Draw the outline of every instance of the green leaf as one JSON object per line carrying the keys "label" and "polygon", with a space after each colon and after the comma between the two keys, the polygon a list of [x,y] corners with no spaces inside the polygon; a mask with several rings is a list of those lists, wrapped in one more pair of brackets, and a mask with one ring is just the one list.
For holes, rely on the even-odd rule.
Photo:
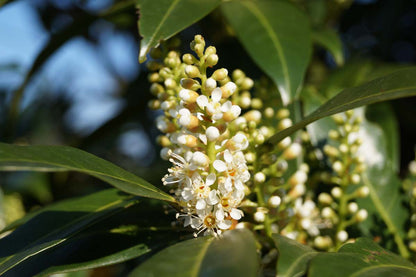
{"label": "green leaf", "polygon": [[253,234],[247,230],[232,230],[224,233],[223,237],[219,239],[214,237],[201,237],[181,242],[165,249],[155,255],[133,271],[129,276],[178,276],[182,277],[201,276],[257,276],[259,265],[256,250],[256,243]]}
{"label": "green leaf", "polygon": [[319,30],[316,30],[312,32],[312,37],[313,41],[319,45],[323,46],[325,48],[330,52],[334,59],[337,65],[340,66],[344,64],[343,46],[341,41],[338,35],[334,30],[330,29],[323,29]]}
{"label": "green leaf", "polygon": [[228,21],[236,32],[237,36],[245,48],[253,59],[275,83],[281,94],[282,100],[285,105],[298,96],[298,91],[303,79],[311,54],[311,37],[308,18],[292,4],[284,1],[263,1],[236,1],[226,2],[221,5],[222,10]]}
{"label": "green leaf", "polygon": [[416,276],[416,269],[414,265],[401,257],[390,252],[384,249],[375,243],[368,239],[360,238],[355,243],[347,244],[340,248],[339,253],[322,253],[315,257],[311,262],[308,274],[311,277],[330,277],[334,276],[341,277],[347,276],[362,277],[375,276],[379,277],[402,276]]}
{"label": "green leaf", "polygon": [[274,135],[262,145],[265,147],[274,145],[284,138],[290,135],[296,131],[321,118],[362,106],[378,102],[394,99],[413,96],[416,95],[416,78],[413,77],[416,75],[416,68],[413,67],[404,69],[380,78],[378,78],[365,84],[355,87],[346,89],[339,93],[306,117],[292,126]]}
{"label": "green leaf", "polygon": [[57,206],[40,211],[37,215],[33,216],[23,225],[18,228],[10,234],[0,240],[0,275],[10,270],[26,260],[32,257],[66,242],[70,238],[92,225],[115,213],[122,211],[124,208],[134,204],[137,200],[114,189],[110,189],[73,200]]}
{"label": "green leaf", "polygon": [[139,0],[138,5],[140,16],[138,23],[140,33],[142,37],[139,58],[140,63],[146,61],[146,55],[150,50],[152,48],[157,46],[162,40],[166,40],[187,27],[198,21],[217,7],[221,1],[219,0],[161,0],[157,1],[151,0]]}
{"label": "green leaf", "polygon": [[[397,176],[398,162],[398,132],[397,127],[394,122],[394,115],[391,109],[386,104],[369,110],[373,113],[373,117],[377,122],[364,121],[360,133],[363,143],[358,150],[357,154],[364,157],[367,168],[363,175],[363,184],[369,188],[370,192],[369,196],[365,198],[357,199],[359,206],[366,209],[369,213],[369,218],[360,225],[366,230],[367,235],[371,235],[370,231],[379,234],[385,233],[386,229],[376,220],[382,220],[387,226],[388,235],[392,235],[397,246],[401,254],[406,257],[410,256],[404,243],[405,235],[405,226],[409,216],[409,212],[407,208],[403,206],[404,196],[400,191],[401,187],[401,182]],[[365,110],[361,109],[362,114]],[[364,117],[363,113],[360,117]]]}
{"label": "green leaf", "polygon": [[[6,275],[17,276],[49,275],[53,273],[62,273],[99,267],[122,262],[138,257],[151,251],[157,251],[178,240],[183,233],[172,227],[170,222],[174,217],[174,213],[166,214],[166,209],[163,202],[150,199],[144,199],[138,203],[132,199],[132,203],[127,207],[104,218],[106,219],[85,227],[77,233],[67,237],[65,241],[54,247],[39,253],[23,261],[6,273]],[[31,228],[40,236],[49,232],[56,227],[63,226],[71,220],[70,214],[77,216],[76,212],[67,212],[79,206],[84,207],[94,202],[99,195],[95,194],[88,197],[67,200],[60,204],[60,209],[48,207],[37,213],[33,220],[29,224],[20,228],[21,236],[13,238],[18,240],[22,237],[32,236]],[[36,236],[30,239],[36,240]],[[120,196],[114,195],[115,199]],[[27,234],[21,233],[26,230]],[[85,208],[79,210],[87,210]],[[50,225],[57,221],[54,225]]]}
{"label": "green leaf", "polygon": [[279,256],[277,264],[277,276],[280,277],[303,276],[306,272],[309,261],[318,254],[318,252],[309,247],[289,238],[276,234],[272,236],[274,239],[279,252]]}
{"label": "green leaf", "polygon": [[19,171],[23,170],[51,172],[52,171],[76,171],[88,174],[98,178],[125,192],[136,195],[156,199],[174,202],[174,198],[155,187],[139,177],[122,169],[114,164],[83,151],[75,148],[64,146],[20,146],[0,143],[0,170],[7,171]]}

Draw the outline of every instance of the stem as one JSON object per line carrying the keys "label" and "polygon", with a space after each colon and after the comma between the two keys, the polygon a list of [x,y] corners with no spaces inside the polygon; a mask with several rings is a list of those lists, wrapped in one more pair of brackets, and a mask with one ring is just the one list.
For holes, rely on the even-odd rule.
{"label": "stem", "polygon": [[[255,184],[255,190],[259,207],[263,207],[267,208],[265,204],[263,190],[263,184],[265,183],[259,183]],[[267,236],[270,237],[272,236],[271,223],[268,213],[265,213],[264,228],[265,231]],[[256,157],[256,162],[255,160],[254,166],[255,170],[252,172],[258,172],[259,168],[258,161],[258,157]]]}

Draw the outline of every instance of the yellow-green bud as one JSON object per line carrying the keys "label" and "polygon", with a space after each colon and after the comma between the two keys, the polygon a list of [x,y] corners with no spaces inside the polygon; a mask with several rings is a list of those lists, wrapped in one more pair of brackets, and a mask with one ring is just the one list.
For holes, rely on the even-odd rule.
{"label": "yellow-green bud", "polygon": [[200,85],[198,81],[194,79],[188,78],[182,78],[180,81],[181,86],[186,89],[194,90],[195,91],[200,88]]}
{"label": "yellow-green bud", "polygon": [[165,87],[168,89],[174,89],[178,86],[177,85],[174,79],[170,78],[169,78],[165,80],[164,83]]}
{"label": "yellow-green bud", "polygon": [[340,114],[336,114],[332,116],[333,119],[335,123],[339,125],[343,125],[345,122],[344,117]]}
{"label": "yellow-green bud", "polygon": [[245,78],[244,79],[240,85],[240,89],[243,90],[249,90],[253,87],[254,83],[252,79],[247,77]]}
{"label": "yellow-green bud", "polygon": [[188,53],[183,55],[182,59],[185,64],[190,65],[195,64],[197,61],[197,59],[191,54]]}
{"label": "yellow-green bud", "polygon": [[164,87],[161,85],[157,83],[152,83],[151,88],[150,86],[150,91],[153,95],[157,96],[160,93],[164,92]]}
{"label": "yellow-green bud", "polygon": [[332,241],[330,237],[328,236],[319,236],[314,239],[314,243],[315,247],[319,248],[320,249],[327,249],[331,247],[332,245]]}
{"label": "yellow-green bud", "polygon": [[200,76],[200,72],[198,68],[198,67],[191,65],[187,65],[185,68],[185,72],[188,77],[191,78],[195,78]]}
{"label": "yellow-green bud", "polygon": [[160,108],[160,104],[161,104],[159,100],[155,99],[151,100],[148,103],[148,107],[151,109],[156,110]]}
{"label": "yellow-green bud", "polygon": [[215,66],[218,62],[219,59],[217,54],[210,54],[206,59],[206,65],[210,67]]}
{"label": "yellow-green bud", "polygon": [[287,109],[279,109],[277,112],[277,118],[280,119],[286,118],[289,117],[290,113],[291,112]]}
{"label": "yellow-green bud", "polygon": [[318,200],[321,204],[326,205],[330,205],[333,201],[332,197],[327,193],[323,192],[324,193],[320,193],[318,197]]}
{"label": "yellow-green bud", "polygon": [[285,118],[283,119],[278,123],[277,127],[280,131],[281,130],[288,128],[292,126],[292,120],[289,118]]}
{"label": "yellow-green bud", "polygon": [[362,209],[358,211],[355,217],[358,222],[361,222],[365,220],[366,218],[367,220],[368,214],[367,210],[363,209]]}
{"label": "yellow-green bud", "polygon": [[354,110],[349,110],[345,112],[346,116],[349,118],[351,118],[353,116],[354,112]]}
{"label": "yellow-green bud", "polygon": [[261,109],[263,105],[263,101],[261,99],[257,98],[253,98],[252,100],[251,98],[251,105],[253,109]]}
{"label": "yellow-green bud", "polygon": [[356,193],[357,197],[359,197],[363,198],[368,196],[369,192],[370,192],[368,187],[367,186],[363,186],[361,187],[358,189],[357,189]]}
{"label": "yellow-green bud", "polygon": [[325,154],[330,157],[333,157],[334,158],[338,156],[339,154],[339,153],[338,149],[330,145],[325,145],[323,149]]}
{"label": "yellow-green bud", "polygon": [[215,70],[211,77],[215,80],[218,81],[224,80],[227,77],[228,73],[227,69],[223,68]]}
{"label": "yellow-green bud", "polygon": [[273,108],[269,107],[268,107],[264,110],[264,114],[266,118],[272,118],[274,116],[274,112]]}
{"label": "yellow-green bud", "polygon": [[340,135],[338,131],[336,130],[330,130],[328,134],[329,138],[333,140],[335,140],[339,139]]}
{"label": "yellow-green bud", "polygon": [[148,78],[149,82],[152,83],[159,82],[163,80],[161,79],[159,74],[155,72],[150,74],[149,73]]}
{"label": "yellow-green bud", "polygon": [[340,144],[339,148],[340,152],[345,154],[346,153],[347,153],[349,149],[348,146],[349,145],[344,144]]}
{"label": "yellow-green bud", "polygon": [[170,140],[167,136],[161,135],[162,136],[158,136],[157,139],[158,144],[162,146],[163,147],[168,147],[172,144]]}
{"label": "yellow-green bud", "polygon": [[237,69],[233,71],[232,74],[232,78],[235,82],[236,81],[240,79],[245,77],[245,73],[241,70],[239,69]]}
{"label": "yellow-green bud", "polygon": [[342,190],[338,187],[334,187],[331,191],[332,196],[337,199],[341,197],[343,193]]}
{"label": "yellow-green bud", "polygon": [[354,184],[359,184],[361,180],[360,175],[358,174],[352,174],[350,178],[351,179],[351,183]]}

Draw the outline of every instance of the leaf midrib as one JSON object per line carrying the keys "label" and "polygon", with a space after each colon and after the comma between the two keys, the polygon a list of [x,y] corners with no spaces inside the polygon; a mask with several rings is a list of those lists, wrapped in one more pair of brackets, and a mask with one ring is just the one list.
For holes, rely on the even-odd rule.
{"label": "leaf midrib", "polygon": [[159,36],[159,31],[167,19],[168,17],[172,12],[175,7],[179,1],[180,0],[174,0],[168,9],[160,22],[160,23],[156,28],[152,35],[148,41],[144,55],[146,55],[148,48],[149,50],[149,45],[150,45],[155,42],[155,38],[158,34]]}
{"label": "leaf midrib", "polygon": [[[310,256],[314,256],[318,254],[318,252],[314,252],[310,251],[312,252],[305,253],[300,256],[296,259],[295,260],[291,265],[286,271],[286,274],[281,276],[292,276],[295,274],[291,271],[294,271],[295,267],[298,265],[298,261],[303,259],[305,257]],[[276,275],[279,276],[281,275]]]}
{"label": "leaf midrib", "polygon": [[288,93],[291,94],[291,89],[289,73],[287,62],[283,54],[283,49],[280,41],[273,30],[272,26],[270,24],[257,7],[257,6],[252,3],[253,2],[242,1],[241,4],[247,7],[248,11],[252,13],[254,16],[258,18],[260,23],[261,23],[266,30],[268,34],[269,34],[274,46],[277,51],[280,61],[281,60],[285,84],[288,90]]}
{"label": "leaf midrib", "polygon": [[[18,158],[13,160],[1,159],[0,157],[0,162],[12,162],[12,163],[17,161],[21,162],[34,163],[56,166],[63,168],[68,171],[77,171],[90,174],[93,175],[99,175],[107,177],[126,182],[127,183],[139,186],[153,192],[158,193],[164,193],[161,191],[155,190],[150,187],[131,181],[122,177],[114,176],[107,174],[103,172],[99,172],[94,170],[84,169],[80,167],[79,168],[62,164],[44,161],[36,161]],[[164,199],[168,199],[168,201],[175,201],[171,199],[162,194],[163,198]],[[134,175],[132,175],[136,178],[140,178]]]}

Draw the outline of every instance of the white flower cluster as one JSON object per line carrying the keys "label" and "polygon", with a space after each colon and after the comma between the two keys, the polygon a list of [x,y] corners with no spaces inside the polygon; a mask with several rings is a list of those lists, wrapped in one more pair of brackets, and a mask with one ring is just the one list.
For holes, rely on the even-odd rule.
{"label": "white flower cluster", "polygon": [[[242,109],[227,99],[236,92],[237,86],[227,78],[227,69],[220,69],[215,71],[209,79],[205,74],[206,66],[203,61],[217,61],[214,47],[208,47],[204,54],[201,50],[201,45],[205,46],[202,36],[196,36],[193,45],[194,51],[198,54],[200,61],[192,57],[192,63],[183,67],[186,78],[181,79],[175,93],[170,92],[171,96],[159,106],[165,114],[157,118],[157,127],[165,133],[170,143],[162,149],[161,156],[172,162],[173,166],[162,180],[164,185],[170,185],[175,196],[182,209],[182,213],[176,216],[184,218],[184,224],[197,230],[195,237],[200,233],[217,235],[230,228],[243,216],[243,212],[237,208],[245,196],[245,184],[250,177],[243,151],[248,147],[249,141],[243,132],[234,133],[228,129],[228,124],[238,118]],[[185,64],[190,54],[185,54],[184,59]],[[202,80],[200,84],[196,78]]]}

